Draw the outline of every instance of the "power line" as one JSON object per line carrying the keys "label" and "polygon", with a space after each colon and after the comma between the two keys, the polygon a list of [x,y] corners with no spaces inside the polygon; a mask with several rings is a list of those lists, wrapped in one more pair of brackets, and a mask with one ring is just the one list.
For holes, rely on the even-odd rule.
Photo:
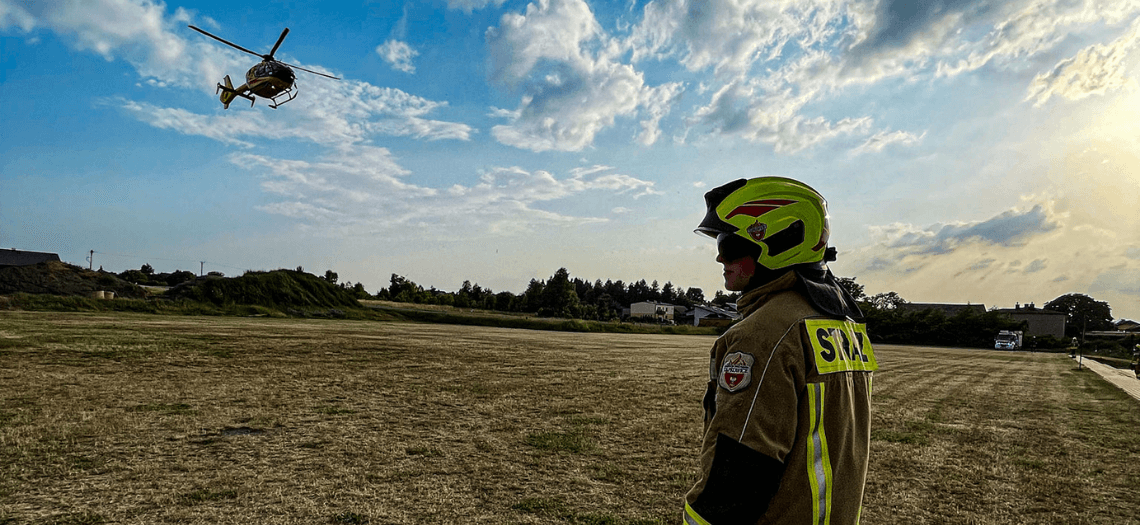
{"label": "power line", "polygon": [[211,261],[191,260],[184,260],[158,257],[144,256],[125,254],[117,254],[92,250],[92,254],[98,254],[106,256],[129,258],[139,259],[147,261],[154,260],[173,262],[178,262],[189,263],[198,262],[201,264],[210,264],[213,266],[218,266],[240,270],[248,270],[249,268]]}

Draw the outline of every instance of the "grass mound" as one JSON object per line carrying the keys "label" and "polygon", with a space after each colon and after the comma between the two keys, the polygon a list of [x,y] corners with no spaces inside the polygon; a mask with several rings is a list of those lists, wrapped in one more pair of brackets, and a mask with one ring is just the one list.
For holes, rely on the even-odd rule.
{"label": "grass mound", "polygon": [[182,284],[168,291],[166,295],[171,298],[192,300],[222,306],[235,304],[261,306],[284,310],[291,308],[312,309],[360,308],[360,304],[350,292],[311,274],[283,269],[266,272],[247,272],[244,276],[232,278],[208,277]]}
{"label": "grass mound", "polygon": [[124,280],[111,273],[84,269],[78,266],[56,261],[50,261],[33,265],[21,266],[0,267],[0,295],[23,293],[32,294],[46,294],[62,296],[87,296],[96,291],[113,291],[117,297],[128,298],[142,298],[147,294],[142,288]]}

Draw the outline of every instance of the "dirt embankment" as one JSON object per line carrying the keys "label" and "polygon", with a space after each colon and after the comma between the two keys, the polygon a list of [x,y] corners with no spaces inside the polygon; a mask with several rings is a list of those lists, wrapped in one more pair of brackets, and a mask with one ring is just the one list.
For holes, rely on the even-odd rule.
{"label": "dirt embankment", "polygon": [[16,293],[45,294],[68,296],[87,296],[96,291],[113,291],[117,297],[132,298],[144,298],[147,292],[138,286],[123,280],[111,273],[84,269],[74,265],[55,261],[26,266],[0,267],[0,295],[7,295]]}

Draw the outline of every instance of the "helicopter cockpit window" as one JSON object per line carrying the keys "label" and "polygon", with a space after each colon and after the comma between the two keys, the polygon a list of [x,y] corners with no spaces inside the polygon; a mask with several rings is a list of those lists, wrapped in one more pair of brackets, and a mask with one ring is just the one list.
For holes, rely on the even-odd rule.
{"label": "helicopter cockpit window", "polygon": [[292,71],[287,67],[282,66],[275,62],[263,62],[254,66],[253,71],[255,77],[274,77],[291,83],[295,77]]}

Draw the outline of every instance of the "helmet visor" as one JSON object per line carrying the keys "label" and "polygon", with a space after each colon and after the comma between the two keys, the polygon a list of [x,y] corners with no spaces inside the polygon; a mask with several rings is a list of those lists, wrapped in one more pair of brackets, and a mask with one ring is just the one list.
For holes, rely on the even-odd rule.
{"label": "helmet visor", "polygon": [[717,246],[719,257],[725,261],[731,261],[746,257],[750,257],[756,260],[761,255],[762,249],[760,246],[732,233],[722,233],[717,236]]}

